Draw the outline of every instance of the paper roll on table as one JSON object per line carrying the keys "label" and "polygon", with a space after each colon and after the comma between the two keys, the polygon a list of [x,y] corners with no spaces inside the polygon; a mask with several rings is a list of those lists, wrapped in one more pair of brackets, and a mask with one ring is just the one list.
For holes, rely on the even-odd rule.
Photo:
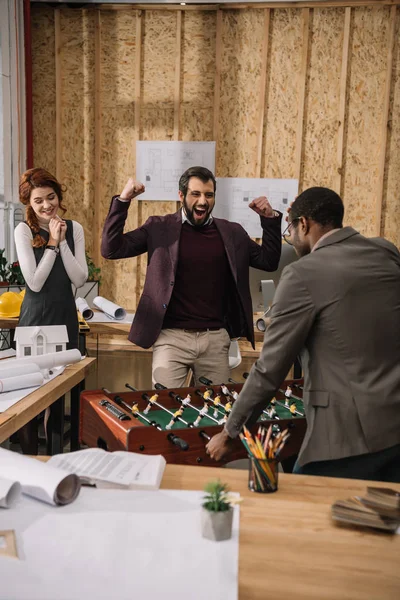
{"label": "paper roll on table", "polygon": [[123,308],[100,296],[96,296],[93,301],[93,304],[111,318],[117,320],[123,320],[126,316],[126,312]]}
{"label": "paper roll on table", "polygon": [[67,474],[62,470],[51,466],[21,454],[4,449],[0,447],[0,475],[7,479],[11,479],[20,483],[23,493],[50,504],[66,505],[70,503],[78,496],[81,485],[79,477],[74,474]]}
{"label": "paper roll on table", "polygon": [[22,375],[26,375],[34,373],[40,373],[40,369],[38,365],[34,363],[18,366],[14,366],[14,364],[8,362],[4,365],[0,365],[0,379],[16,377]]}
{"label": "paper roll on table", "polygon": [[15,368],[34,363],[41,369],[51,369],[57,367],[75,363],[80,361],[83,358],[78,348],[65,351],[33,356],[29,356],[21,358],[11,359],[4,361],[4,366]]}
{"label": "paper roll on table", "polygon": [[32,373],[25,375],[21,375],[14,377],[0,378],[0,393],[21,389],[34,387],[41,386],[44,382],[44,378],[41,372],[37,373]]}
{"label": "paper roll on table", "polygon": [[80,312],[83,318],[87,321],[93,318],[94,313],[87,303],[83,298],[77,297],[75,303],[76,301],[76,306],[77,308]]}
{"label": "paper roll on table", "polygon": [[15,504],[21,494],[21,486],[19,482],[4,478],[0,477],[0,508],[9,508]]}

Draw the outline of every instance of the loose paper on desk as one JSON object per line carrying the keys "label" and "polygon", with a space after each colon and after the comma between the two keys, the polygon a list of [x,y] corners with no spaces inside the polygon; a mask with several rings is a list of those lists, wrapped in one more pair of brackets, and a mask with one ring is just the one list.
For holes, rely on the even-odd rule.
{"label": "loose paper on desk", "polygon": [[113,319],[118,320],[123,320],[126,315],[125,309],[100,296],[98,296],[93,299],[93,304],[107,315]]}
{"label": "loose paper on desk", "polygon": [[77,309],[79,310],[83,318],[87,321],[93,318],[94,313],[92,309],[91,309],[84,298],[78,297],[75,301]]}
{"label": "loose paper on desk", "polygon": [[[203,491],[161,490],[156,491],[107,489],[101,490],[87,487],[82,489],[76,501],[60,510],[37,502],[23,496],[15,508],[0,513],[0,529],[12,529],[20,535],[21,560],[0,557],[0,600],[136,600],[172,599],[177,600],[238,600],[239,506],[235,506],[231,539],[218,543],[202,538],[200,520]],[[183,482],[177,473],[175,482],[179,485]],[[277,597],[267,591],[263,597]],[[250,591],[250,583],[243,586]]]}
{"label": "loose paper on desk", "polygon": [[70,503],[78,496],[80,489],[80,480],[76,475],[72,474],[65,475],[65,471],[56,468],[24,455],[4,449],[0,447],[0,477],[15,482],[19,482],[22,489],[22,493],[51,504],[65,505]]}
{"label": "loose paper on desk", "polygon": [[91,448],[66,454],[55,455],[49,460],[48,464],[80,476],[83,482],[95,483],[97,487],[106,488],[110,487],[132,489],[158,489],[165,469],[166,461],[161,455],[149,455],[120,451],[110,453],[98,448]]}
{"label": "loose paper on desk", "polygon": [[0,508],[9,508],[14,505],[20,496],[22,490],[19,482],[4,478],[0,477]]}

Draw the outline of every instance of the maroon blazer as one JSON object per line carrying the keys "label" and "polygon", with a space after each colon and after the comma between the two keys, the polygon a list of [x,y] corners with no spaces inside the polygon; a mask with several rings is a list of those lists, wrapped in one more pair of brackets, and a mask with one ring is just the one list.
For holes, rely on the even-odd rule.
{"label": "maroon blazer", "polygon": [[[172,293],[178,258],[178,251],[182,222],[181,210],[173,214],[151,217],[140,227],[133,231],[123,233],[130,202],[122,202],[114,196],[103,228],[101,251],[103,258],[116,259],[134,257],[147,252],[148,256],[147,272],[143,291],[128,338],[132,342],[144,348],[149,348],[158,338]],[[277,270],[281,253],[281,216],[273,218],[261,218],[263,234],[261,247],[251,239],[241,225],[222,219],[214,218],[214,222],[223,240],[235,287],[236,293],[231,295],[226,317],[226,327],[231,337],[246,337],[254,345],[253,311],[249,283],[249,266],[268,271]]]}

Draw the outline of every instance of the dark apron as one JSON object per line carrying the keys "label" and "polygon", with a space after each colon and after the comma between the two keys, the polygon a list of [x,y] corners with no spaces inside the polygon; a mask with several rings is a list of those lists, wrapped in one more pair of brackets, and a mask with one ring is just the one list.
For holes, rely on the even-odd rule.
{"label": "dark apron", "polygon": [[[78,348],[78,324],[77,311],[70,281],[66,271],[60,253],[56,258],[52,269],[40,292],[34,292],[26,284],[26,290],[20,313],[19,326],[33,326],[66,325],[69,338],[67,349]],[[71,252],[75,252],[72,221],[67,220],[66,240]],[[37,266],[44,255],[46,246],[38,248],[33,248]],[[50,233],[40,228],[40,234],[47,242]]]}

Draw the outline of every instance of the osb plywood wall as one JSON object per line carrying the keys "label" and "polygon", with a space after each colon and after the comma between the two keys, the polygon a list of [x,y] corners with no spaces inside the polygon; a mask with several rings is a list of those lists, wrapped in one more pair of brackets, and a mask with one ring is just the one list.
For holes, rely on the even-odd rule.
{"label": "osb plywood wall", "polygon": [[[346,208],[346,222],[370,237],[379,233],[400,246],[400,43],[400,8],[382,3],[371,6],[298,8],[236,8],[139,9],[134,6],[86,8],[32,6],[34,138],[34,163],[55,172],[67,186],[68,217],[81,221],[85,229],[87,249],[103,269],[102,295],[134,309],[143,285],[147,257],[122,261],[104,261],[98,256],[101,230],[112,195],[120,192],[127,177],[135,173],[135,140],[217,140],[217,177],[298,177],[300,190],[316,184],[330,187],[342,194]],[[151,215],[176,211],[175,202],[132,202],[127,228],[137,227]]]}

